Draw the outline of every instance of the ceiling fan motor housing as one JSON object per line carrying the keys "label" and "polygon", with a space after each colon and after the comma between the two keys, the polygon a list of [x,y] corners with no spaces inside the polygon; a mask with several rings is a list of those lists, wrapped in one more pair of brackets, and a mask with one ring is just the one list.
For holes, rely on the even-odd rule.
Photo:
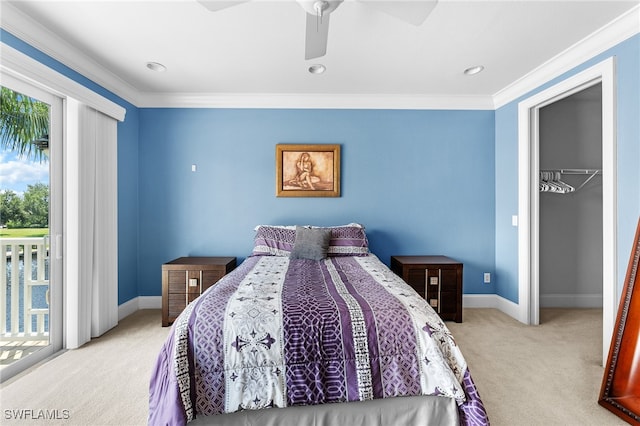
{"label": "ceiling fan motor housing", "polygon": [[301,7],[308,13],[312,15],[320,15],[318,16],[326,15],[332,12],[341,4],[343,0],[297,0]]}

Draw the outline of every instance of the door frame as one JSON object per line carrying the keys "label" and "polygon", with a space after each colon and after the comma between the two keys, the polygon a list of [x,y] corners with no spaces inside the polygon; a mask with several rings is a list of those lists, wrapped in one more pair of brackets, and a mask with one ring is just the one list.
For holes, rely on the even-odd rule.
{"label": "door frame", "polygon": [[606,363],[617,307],[615,296],[618,282],[617,271],[617,191],[616,107],[615,59],[611,57],[519,103],[518,108],[519,205],[518,210],[519,219],[518,242],[519,305],[519,320],[526,324],[539,325],[539,195],[538,186],[539,164],[539,110],[543,107],[596,84],[602,83],[602,159],[603,203],[603,335],[602,362]]}
{"label": "door frame", "polygon": [[0,372],[0,383],[29,368],[59,351],[63,348],[63,265],[62,261],[63,205],[63,101],[60,97],[20,79],[11,76],[0,70],[0,85],[38,100],[49,105],[50,118],[49,127],[49,234],[50,238],[49,261],[49,345],[27,356],[4,367]]}

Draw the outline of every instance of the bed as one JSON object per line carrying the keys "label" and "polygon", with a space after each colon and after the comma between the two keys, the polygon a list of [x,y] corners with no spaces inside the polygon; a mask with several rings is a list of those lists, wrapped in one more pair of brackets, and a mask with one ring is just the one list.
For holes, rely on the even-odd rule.
{"label": "bed", "polygon": [[357,224],[332,227],[290,226],[257,226],[253,252],[236,268],[189,305],[176,320],[157,358],[150,382],[149,425],[218,424],[266,425],[395,424],[394,420],[402,419],[402,424],[446,424],[485,425],[490,423],[462,353],[446,326],[425,300],[369,251],[365,228]]}

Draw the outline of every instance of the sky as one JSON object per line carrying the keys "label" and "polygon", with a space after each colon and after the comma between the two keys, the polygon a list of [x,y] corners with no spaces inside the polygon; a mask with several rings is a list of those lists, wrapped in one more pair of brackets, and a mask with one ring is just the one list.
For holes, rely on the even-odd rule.
{"label": "sky", "polygon": [[49,184],[49,163],[46,159],[41,162],[23,159],[19,159],[13,152],[0,149],[0,190],[11,190],[21,195],[26,191],[28,185],[39,183]]}

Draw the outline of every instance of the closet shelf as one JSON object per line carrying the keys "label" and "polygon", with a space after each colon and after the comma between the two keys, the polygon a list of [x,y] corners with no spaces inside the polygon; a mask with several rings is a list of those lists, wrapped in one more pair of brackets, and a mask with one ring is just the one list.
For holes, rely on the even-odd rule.
{"label": "closet shelf", "polygon": [[562,174],[587,174],[592,175],[597,174],[601,174],[602,170],[600,169],[551,169],[549,170],[545,169],[540,171],[560,172]]}
{"label": "closet shelf", "polygon": [[[596,176],[602,173],[602,169],[546,169],[544,170],[540,170],[540,181],[539,188],[541,192],[545,192],[566,193],[578,191]],[[588,175],[587,179],[578,187],[574,188],[561,180],[561,175]]]}

